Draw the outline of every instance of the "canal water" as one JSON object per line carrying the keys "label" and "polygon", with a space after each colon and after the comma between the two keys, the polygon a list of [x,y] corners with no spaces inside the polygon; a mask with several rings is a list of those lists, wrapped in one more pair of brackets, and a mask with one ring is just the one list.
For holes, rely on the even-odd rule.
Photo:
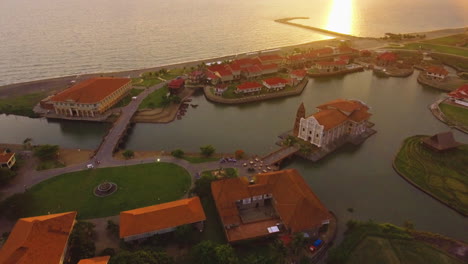
{"label": "canal water", "polygon": [[[139,150],[164,150],[168,152],[177,148],[197,152],[202,145],[212,144],[218,152],[232,152],[241,148],[248,153],[262,155],[277,148],[274,143],[280,133],[292,128],[297,108],[302,101],[305,105],[307,114],[312,114],[316,105],[338,98],[356,99],[361,100],[370,105],[372,114],[371,121],[375,123],[375,128],[378,132],[360,146],[347,146],[317,163],[294,159],[286,167],[298,169],[326,206],[338,216],[341,232],[349,219],[367,220],[372,219],[379,222],[388,222],[400,225],[407,220],[413,221],[417,229],[435,232],[461,239],[468,240],[468,235],[465,231],[468,225],[467,219],[408,184],[393,171],[391,162],[404,138],[418,134],[431,134],[449,130],[447,126],[434,118],[428,109],[428,105],[444,94],[440,91],[422,86],[417,83],[417,72],[408,78],[380,78],[368,71],[337,78],[311,80],[303,93],[299,96],[237,106],[226,106],[207,102],[201,93],[193,98],[193,104],[198,104],[198,108],[190,108],[184,118],[169,124],[136,124],[132,130],[126,145],[126,149]],[[27,137],[31,137],[36,144],[50,143],[75,148],[96,148],[109,125],[77,122],[48,122],[43,119],[34,119],[2,115],[0,119],[0,142],[20,143]],[[468,136],[458,131],[454,131],[457,140],[468,143]],[[349,212],[347,208],[353,208],[354,212]]]}

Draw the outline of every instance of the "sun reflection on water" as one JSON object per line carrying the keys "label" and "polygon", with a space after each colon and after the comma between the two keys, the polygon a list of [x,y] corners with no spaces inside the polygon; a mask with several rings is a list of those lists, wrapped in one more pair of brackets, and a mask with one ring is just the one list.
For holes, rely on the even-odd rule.
{"label": "sun reflection on water", "polygon": [[326,27],[329,30],[347,34],[352,34],[353,28],[353,4],[354,0],[332,0],[330,11],[328,17],[328,21]]}

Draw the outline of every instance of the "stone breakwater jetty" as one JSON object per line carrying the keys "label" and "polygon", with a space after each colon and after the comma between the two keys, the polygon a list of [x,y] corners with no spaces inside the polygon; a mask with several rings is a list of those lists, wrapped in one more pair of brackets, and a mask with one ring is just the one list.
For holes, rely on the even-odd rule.
{"label": "stone breakwater jetty", "polygon": [[360,37],[358,37],[347,34],[337,32],[324,29],[305,25],[296,23],[290,22],[291,20],[302,19],[309,19],[309,17],[287,17],[289,18],[284,18],[273,20],[276,22],[284,24],[302,28],[326,34],[327,35],[344,38],[349,39],[355,39]]}

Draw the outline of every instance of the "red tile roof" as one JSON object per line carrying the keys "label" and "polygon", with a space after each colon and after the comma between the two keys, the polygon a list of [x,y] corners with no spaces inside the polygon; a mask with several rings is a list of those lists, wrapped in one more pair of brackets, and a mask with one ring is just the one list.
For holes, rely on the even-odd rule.
{"label": "red tile roof", "polygon": [[284,84],[284,85],[289,84],[289,81],[283,78],[277,77],[274,77],[270,78],[263,80],[265,83],[271,86],[273,85]]}
{"label": "red tile roof", "polygon": [[69,236],[72,230],[77,212],[69,212],[65,213],[48,215],[19,219],[11,232],[7,241],[0,250],[0,263],[5,264],[27,264],[36,263],[59,264],[65,251]]}
{"label": "red tile roof", "polygon": [[243,59],[238,59],[233,62],[235,64],[241,67],[242,68],[253,65],[253,63],[252,58],[241,58]]}
{"label": "red tile roof", "polygon": [[289,74],[292,75],[293,75],[301,77],[305,77],[307,75],[307,71],[305,69],[302,69],[298,70],[294,70]]}
{"label": "red tile roof", "polygon": [[171,202],[165,203],[142,208],[126,211],[120,213],[120,238],[137,235],[168,228],[176,227],[182,225],[189,224],[206,220],[206,217],[202,206],[198,197],[195,197]]}
{"label": "red tile roof", "polygon": [[464,99],[468,99],[468,84],[466,84],[449,93],[449,96],[454,98],[463,100]]}
{"label": "red tile roof", "polygon": [[259,68],[260,66],[261,70],[265,70],[278,69],[278,65],[273,63],[273,64],[260,65]]}
{"label": "red tile roof", "polygon": [[320,111],[312,115],[321,125],[323,125],[325,130],[328,130],[338,126],[347,120],[351,120],[356,122],[360,122],[369,119],[372,114],[368,113],[369,108],[368,106],[356,100],[348,100],[338,99],[316,107],[322,111]]}
{"label": "red tile roof", "polygon": [[5,151],[0,151],[0,164],[5,163],[6,163],[16,154],[12,152],[8,153],[3,152]]}
{"label": "red tile roof", "polygon": [[262,55],[258,57],[262,62],[265,61],[271,61],[280,60],[284,59],[279,55],[277,54],[273,54],[269,55]]}
{"label": "red tile roof", "polygon": [[445,70],[445,68],[437,66],[429,66],[431,67],[427,67],[426,70],[429,74],[430,73],[441,75],[447,76],[449,71]]}
{"label": "red tile roof", "polygon": [[259,73],[263,70],[257,65],[252,65],[254,66],[251,66],[247,68],[246,69],[247,72],[252,73]]}
{"label": "red tile roof", "polygon": [[229,68],[233,71],[240,71],[241,69],[241,67],[238,63],[234,62],[230,64],[229,63]]}
{"label": "red tile roof", "polygon": [[78,262],[78,264],[107,264],[109,262],[110,258],[110,256],[103,256],[99,257],[91,258],[87,259],[83,259]]}
{"label": "red tile roof", "polygon": [[59,93],[51,98],[50,101],[61,102],[71,100],[77,103],[97,103],[101,101],[108,96],[123,86],[131,82],[131,79],[127,78],[99,77],[95,77],[79,83]]}
{"label": "red tile roof", "polygon": [[295,61],[297,61],[305,59],[305,56],[303,54],[299,54],[297,55],[293,55],[288,57],[288,60]]}
{"label": "red tile roof", "polygon": [[238,91],[239,90],[252,89],[257,88],[261,88],[262,86],[262,85],[256,82],[245,82],[237,86]]}
{"label": "red tile roof", "polygon": [[183,78],[178,78],[180,79],[173,79],[168,85],[169,88],[172,89],[178,89],[182,87],[184,85],[185,81]]}
{"label": "red tile roof", "polygon": [[220,70],[224,70],[226,67],[225,65],[221,64],[214,64],[206,68],[210,71],[215,72]]}
{"label": "red tile roof", "polygon": [[219,69],[221,70],[217,70],[217,73],[222,77],[227,76],[231,76],[233,75],[231,71],[232,70],[224,69]]}
{"label": "red tile roof", "polygon": [[216,79],[220,79],[219,78],[217,75],[210,71],[209,70],[206,74],[207,78],[212,80]]}
{"label": "red tile roof", "polygon": [[389,62],[393,62],[397,60],[397,55],[395,53],[391,52],[386,52],[384,53],[383,53],[378,56],[378,60],[389,61]]}
{"label": "red tile roof", "polygon": [[217,210],[224,225],[238,224],[241,227],[234,227],[225,231],[229,242],[252,238],[258,236],[258,232],[248,232],[248,228],[240,234],[236,234],[236,237],[230,237],[230,232],[238,228],[242,229],[243,224],[240,219],[239,213],[235,203],[238,200],[264,194],[272,194],[275,208],[285,226],[293,232],[298,232],[320,227],[324,221],[328,220],[332,217],[329,212],[312,191],[309,186],[295,169],[288,169],[274,172],[258,174],[256,184],[251,185],[239,178],[226,179],[212,182],[211,187]]}

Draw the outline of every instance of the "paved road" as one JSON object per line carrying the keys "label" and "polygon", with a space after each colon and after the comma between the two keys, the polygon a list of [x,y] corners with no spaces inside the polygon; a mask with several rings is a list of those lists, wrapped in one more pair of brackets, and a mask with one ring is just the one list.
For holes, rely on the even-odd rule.
{"label": "paved road", "polygon": [[158,89],[162,88],[167,83],[165,82],[156,85],[151,87],[147,89],[137,96],[137,100],[132,100],[129,104],[121,109],[121,114],[117,121],[116,120],[109,132],[105,137],[98,150],[94,158],[102,164],[106,164],[113,161],[112,155],[115,148],[126,129],[131,119],[137,110],[142,101],[151,93]]}

